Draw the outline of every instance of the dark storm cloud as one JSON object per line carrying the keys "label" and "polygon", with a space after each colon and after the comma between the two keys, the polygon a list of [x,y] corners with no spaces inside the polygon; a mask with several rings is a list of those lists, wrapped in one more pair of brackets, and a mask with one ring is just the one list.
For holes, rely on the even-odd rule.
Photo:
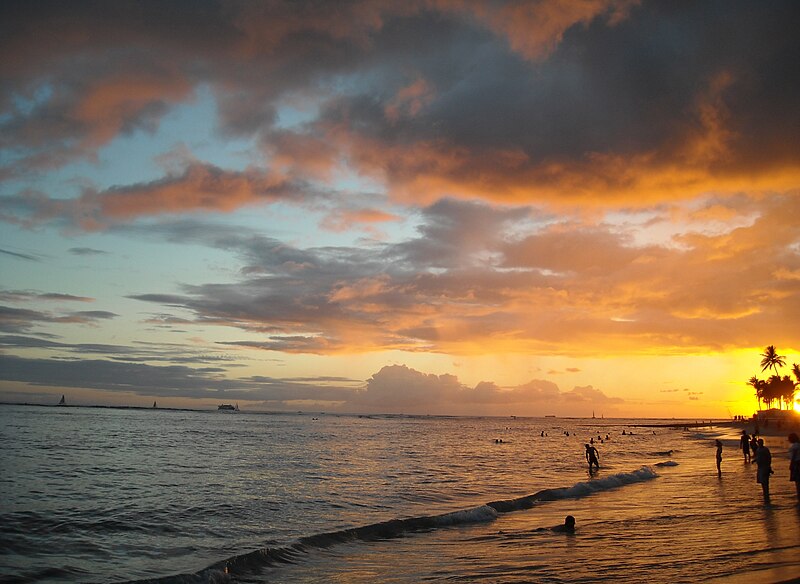
{"label": "dark storm cloud", "polygon": [[[1,147],[14,155],[4,171],[59,166],[76,157],[90,157],[119,134],[155,130],[167,110],[190,99],[199,85],[211,87],[219,106],[218,124],[224,135],[259,134],[263,149],[301,185],[319,178],[320,169],[343,165],[384,182],[389,192],[400,200],[431,202],[444,194],[520,201],[599,198],[650,202],[665,196],[689,197],[713,189],[730,192],[744,187],[785,189],[797,181],[800,76],[792,65],[800,43],[794,30],[800,11],[796,2],[723,1],[698,3],[601,1],[581,4],[550,2],[429,2],[266,3],[215,2],[183,3],[5,3],[1,51],[7,56],[0,67]],[[277,131],[276,110],[299,95],[320,105],[320,116],[299,128]],[[163,212],[138,185],[125,198],[126,219]],[[186,208],[212,209],[208,196],[181,199]],[[226,204],[234,206],[251,202],[243,196]],[[227,185],[223,182],[218,200],[222,204]],[[115,212],[101,204],[97,212]]]}

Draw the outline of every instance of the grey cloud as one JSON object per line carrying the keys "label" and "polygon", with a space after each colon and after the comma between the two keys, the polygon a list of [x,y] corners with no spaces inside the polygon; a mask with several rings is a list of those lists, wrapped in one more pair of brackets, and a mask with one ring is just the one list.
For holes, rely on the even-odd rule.
{"label": "grey cloud", "polygon": [[0,249],[0,253],[14,258],[21,259],[29,261],[34,261],[36,262],[41,261],[42,258],[36,255],[12,251],[4,249]]}
{"label": "grey cloud", "polygon": [[80,311],[63,314],[57,314],[47,313],[35,310],[22,309],[5,306],[0,306],[0,331],[14,333],[28,331],[40,323],[65,323],[92,324],[99,320],[105,320],[113,318],[119,315],[105,311]]}
{"label": "grey cloud", "polygon": [[568,401],[581,402],[587,402],[601,404],[612,404],[621,403],[624,401],[619,398],[614,398],[606,396],[603,392],[591,386],[586,386],[580,387],[576,386],[575,388],[563,394],[563,398]]}
{"label": "grey cloud", "polygon": [[[387,243],[358,248],[334,247],[300,249],[275,239],[184,224],[168,236],[171,240],[201,243],[236,253],[244,264],[238,282],[184,286],[181,294],[152,293],[132,296],[140,300],[187,309],[196,323],[235,326],[274,337],[241,344],[273,350],[327,352],[361,341],[366,347],[385,346],[408,349],[443,350],[450,343],[512,337],[548,352],[569,345],[573,351],[587,351],[599,342],[607,351],[611,340],[626,351],[658,346],[720,349],[726,346],[759,344],[763,335],[791,345],[793,316],[799,318],[798,307],[800,258],[792,247],[800,236],[796,222],[790,220],[798,211],[796,198],[774,196],[750,225],[715,234],[683,234],[677,245],[638,245],[617,227],[598,225],[586,229],[578,222],[538,223],[525,212],[507,211],[482,205],[444,201],[422,211],[419,236],[396,244]],[[765,293],[774,299],[766,306],[763,301]],[[431,260],[426,250],[437,250]]]}
{"label": "grey cloud", "polygon": [[[323,104],[321,117],[306,128],[321,137],[334,126],[353,138],[373,141],[377,148],[430,145],[445,157],[456,150],[467,152],[462,165],[439,170],[431,160],[422,175],[496,182],[498,193],[503,190],[501,173],[491,172],[492,152],[514,153],[516,161],[501,172],[525,171],[549,161],[578,163],[595,154],[622,155],[646,154],[676,164],[686,152],[678,146],[692,139],[701,120],[697,101],[721,74],[731,80],[720,92],[729,152],[713,162],[713,172],[734,172],[738,165],[760,174],[798,162],[792,131],[800,120],[796,104],[800,78],[791,64],[800,47],[793,26],[799,11],[794,1],[774,2],[756,7],[747,1],[721,1],[696,4],[652,1],[627,11],[627,18],[610,17],[612,3],[599,3],[595,12],[564,24],[563,30],[539,31],[544,23],[531,21],[529,38],[545,33],[554,45],[544,58],[531,59],[492,17],[493,5],[415,2],[324,4],[298,2],[255,4],[192,3],[174,7],[87,3],[70,6],[69,17],[58,4],[43,5],[33,11],[14,1],[5,11],[2,52],[10,56],[0,69],[5,91],[0,98],[6,147],[29,149],[16,166],[57,165],[75,156],[89,156],[118,133],[153,129],[169,107],[189,99],[197,85],[209,84],[218,98],[221,127],[226,134],[262,133],[268,146],[278,104],[296,94],[314,95]],[[401,90],[421,78],[432,88],[425,105],[398,125],[385,113]],[[118,87],[134,81],[152,91],[126,93],[120,107],[96,112],[80,107],[105,87]],[[385,167],[390,182],[408,180],[402,165]],[[13,105],[17,96],[34,100],[29,112]]]}
{"label": "grey cloud", "polygon": [[109,252],[97,249],[85,247],[75,247],[68,249],[68,252],[74,255],[82,256],[103,255],[108,254]]}
{"label": "grey cloud", "polygon": [[112,312],[106,311],[95,311],[79,311],[71,313],[71,316],[77,317],[83,319],[92,320],[111,319],[120,315]]}
{"label": "grey cloud", "polygon": [[88,302],[94,302],[93,298],[61,293],[45,293],[29,290],[0,290],[0,300],[8,302],[17,302],[38,301],[42,300],[47,301]]}
{"label": "grey cloud", "polygon": [[83,355],[101,355],[110,359],[134,362],[164,362],[195,365],[214,363],[223,363],[228,367],[242,366],[230,355],[216,352],[207,348],[196,348],[182,344],[155,343],[139,342],[128,345],[119,345],[92,343],[65,343],[49,337],[14,335],[0,335],[0,346],[16,351],[33,348],[42,349],[50,349],[52,354],[57,356],[66,355],[68,359]]}
{"label": "grey cloud", "polygon": [[259,376],[234,379],[220,377],[225,370],[217,367],[155,366],[148,364],[95,359],[73,360],[30,359],[0,354],[0,380],[64,388],[78,388],[127,392],[150,396],[207,399],[260,401],[275,407],[287,406],[298,400],[331,404],[341,411],[364,411],[387,412],[395,411],[466,410],[474,413],[491,411],[495,408],[514,407],[538,408],[559,406],[567,408],[577,393],[583,402],[601,405],[621,403],[619,399],[606,397],[601,391],[591,388],[579,388],[563,393],[552,383],[540,380],[505,391],[492,382],[481,382],[473,388],[466,387],[453,375],[424,374],[404,366],[386,366],[372,376],[365,385],[360,380],[338,377],[279,378]]}
{"label": "grey cloud", "polygon": [[91,359],[68,361],[62,360],[30,359],[0,354],[0,380],[64,388],[77,388],[136,393],[140,395],[194,399],[249,400],[280,403],[303,399],[312,399],[322,401],[345,401],[353,392],[353,382],[345,380],[337,384],[330,378],[321,378],[320,384],[306,378],[302,381],[262,377],[238,379],[224,379],[219,375],[224,369],[213,367],[194,368],[180,365],[154,366],[149,364]]}
{"label": "grey cloud", "polygon": [[389,412],[397,410],[423,412],[429,409],[439,410],[466,408],[473,412],[482,406],[493,408],[498,406],[532,408],[554,407],[564,412],[569,411],[569,403],[577,401],[593,404],[604,405],[623,403],[621,399],[608,397],[601,391],[590,387],[577,387],[567,392],[561,392],[555,383],[544,380],[535,380],[517,387],[502,389],[493,382],[484,381],[471,388],[464,385],[453,375],[426,374],[401,365],[385,366],[367,381],[366,388],[355,395],[351,404]]}

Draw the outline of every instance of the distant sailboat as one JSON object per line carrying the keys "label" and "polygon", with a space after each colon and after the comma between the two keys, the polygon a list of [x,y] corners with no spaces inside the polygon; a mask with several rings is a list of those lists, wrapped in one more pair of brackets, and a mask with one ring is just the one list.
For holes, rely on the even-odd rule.
{"label": "distant sailboat", "polygon": [[65,395],[63,393],[60,400],[57,404],[61,406],[66,405],[65,399]]}
{"label": "distant sailboat", "polygon": [[152,407],[154,408],[157,408],[157,404],[155,400]]}

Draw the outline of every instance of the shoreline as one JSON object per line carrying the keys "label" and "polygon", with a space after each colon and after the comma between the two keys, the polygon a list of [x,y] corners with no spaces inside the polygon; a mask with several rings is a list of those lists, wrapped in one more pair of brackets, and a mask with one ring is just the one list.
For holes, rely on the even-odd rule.
{"label": "shoreline", "polygon": [[[795,432],[800,433],[800,415],[795,415],[794,419],[781,422],[756,422],[752,418],[747,420],[715,419],[688,421],[693,418],[680,419],[672,418],[598,418],[539,416],[510,416],[519,420],[532,419],[550,419],[589,422],[613,422],[625,421],[627,426],[644,428],[689,429],[738,428],[752,434],[758,429],[757,435],[768,436],[777,436]],[[12,402],[0,401],[0,406],[13,406],[55,408],[82,408],[97,409],[208,413],[218,411],[213,408],[199,408],[162,406],[157,407],[133,405],[73,404],[46,404],[31,402]],[[369,413],[317,412],[313,410],[286,411],[280,410],[242,410],[242,413],[273,415],[326,415],[336,417],[360,417],[455,418],[491,418],[504,419],[509,416],[464,416],[417,414]],[[644,423],[636,423],[635,420],[642,420]]]}

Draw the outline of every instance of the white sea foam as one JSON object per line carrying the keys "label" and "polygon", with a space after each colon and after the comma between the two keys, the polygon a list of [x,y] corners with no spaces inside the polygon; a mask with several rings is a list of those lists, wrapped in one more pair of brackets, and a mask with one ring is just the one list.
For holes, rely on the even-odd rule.
{"label": "white sea foam", "polygon": [[484,505],[470,509],[462,510],[442,515],[435,517],[435,521],[436,525],[441,526],[487,522],[494,520],[498,514],[496,510],[487,505]]}
{"label": "white sea foam", "polygon": [[620,473],[597,479],[578,483],[555,494],[556,498],[573,498],[586,496],[594,493],[656,478],[658,476],[654,470],[648,466],[644,466],[639,469],[631,472],[624,473]]}

